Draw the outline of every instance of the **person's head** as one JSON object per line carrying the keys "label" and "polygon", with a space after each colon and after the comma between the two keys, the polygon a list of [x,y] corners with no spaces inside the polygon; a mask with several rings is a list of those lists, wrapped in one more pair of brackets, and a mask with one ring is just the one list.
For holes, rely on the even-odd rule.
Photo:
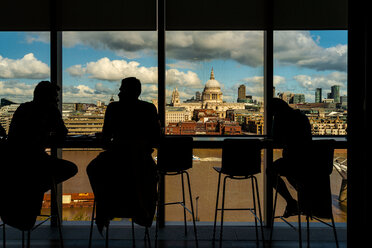
{"label": "person's head", "polygon": [[137,100],[141,93],[141,84],[140,80],[134,77],[129,77],[122,80],[121,83],[120,91],[118,95],[119,96],[119,100]]}
{"label": "person's head", "polygon": [[34,102],[42,103],[47,104],[57,104],[58,100],[58,92],[60,89],[60,87],[54,83],[52,83],[48,81],[42,81],[37,84],[37,85],[34,90],[34,96],[33,98]]}
{"label": "person's head", "polygon": [[291,110],[291,107],[283,100],[278,98],[274,98],[271,100],[272,106],[271,104],[271,108],[273,115],[280,114],[284,114]]}

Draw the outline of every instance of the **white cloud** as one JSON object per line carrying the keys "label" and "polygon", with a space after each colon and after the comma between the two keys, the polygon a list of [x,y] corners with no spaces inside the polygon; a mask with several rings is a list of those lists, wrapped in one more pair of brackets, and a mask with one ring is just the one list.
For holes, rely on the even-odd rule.
{"label": "white cloud", "polygon": [[86,68],[82,68],[82,65],[75,65],[73,66],[72,66],[66,69],[66,70],[71,76],[78,77],[83,76],[86,72]]}
{"label": "white cloud", "polygon": [[20,103],[32,100],[33,96],[33,92],[36,85],[37,84],[27,84],[23,82],[15,81],[0,81],[0,98],[5,98],[17,103]]}
{"label": "white cloud", "polygon": [[25,55],[20,59],[13,59],[5,58],[0,55],[0,78],[7,79],[21,78],[28,79],[45,79],[49,77],[50,71],[49,66],[43,62],[35,58],[34,53],[30,53]]}
{"label": "white cloud", "polygon": [[111,81],[117,81],[122,79],[126,77],[136,77],[140,79],[142,83],[153,83],[151,84],[157,83],[157,67],[142,67],[139,63],[134,61],[128,62],[124,60],[111,60],[106,57],[94,62],[88,62],[85,66],[81,65],[75,65],[70,67],[66,69],[68,73],[72,76],[82,76],[86,74],[91,78],[102,80]]}
{"label": "white cloud", "polygon": [[129,31],[125,32],[111,31],[108,32],[64,32],[63,37],[63,45],[66,47],[73,47],[77,45],[87,45],[96,49],[111,50],[115,52],[120,56],[123,56],[129,58],[133,58],[137,57],[137,52],[144,50],[157,50],[157,32],[141,31]]}
{"label": "white cloud", "polygon": [[1,95],[5,95],[14,96],[18,95],[19,96],[32,96],[35,85],[35,84],[30,85],[23,82],[11,81],[0,81],[0,91]]}
{"label": "white cloud", "polygon": [[[253,67],[263,66],[263,31],[169,31],[166,35],[166,48],[167,58],[184,61],[193,62],[207,61],[215,59],[226,60],[235,60],[241,64]],[[346,71],[347,55],[347,45],[343,44],[328,48],[321,47],[319,42],[320,36],[313,37],[309,31],[276,31],[274,37],[274,46],[275,60],[284,65],[292,65],[309,68],[317,70],[329,70]],[[157,33],[149,31],[129,31],[121,32],[113,31],[111,32],[64,32],[63,37],[63,45],[66,47],[73,47],[77,45],[82,45],[89,46],[95,49],[112,50],[118,55],[133,59],[139,56],[139,52],[149,52],[156,53],[157,49]],[[45,33],[39,36],[35,35],[28,38],[29,42],[46,40]]]}
{"label": "white cloud", "polygon": [[176,31],[167,33],[167,56],[173,59],[192,61],[205,61],[215,59],[227,60],[231,59],[239,62],[239,63],[255,67],[263,65],[263,32],[259,31]]}
{"label": "white cloud", "polygon": [[50,33],[48,32],[27,32],[26,35],[26,42],[29,43],[37,42],[48,43],[50,42]]}
{"label": "white cloud", "polygon": [[305,88],[306,90],[313,91],[317,88],[322,88],[326,90],[331,88],[331,86],[335,85],[339,85],[342,87],[340,88],[346,87],[347,81],[347,75],[346,73],[338,72],[334,72],[324,75],[300,75],[294,76],[294,79],[299,83],[301,87]]}
{"label": "white cloud", "polygon": [[346,71],[347,67],[347,45],[342,45],[340,44],[336,46],[328,48],[324,48],[318,45],[318,42],[312,38],[309,31],[276,31],[274,37],[274,59],[281,65],[294,65],[301,67],[313,69],[321,71],[328,70]]}
{"label": "white cloud", "polygon": [[[201,32],[195,31],[174,31],[167,32],[166,41],[166,47],[167,57],[171,59],[184,60],[194,62],[215,59],[232,59],[244,64],[252,66],[262,66],[263,60],[263,32],[259,31],[205,31]],[[135,58],[140,51],[157,51],[157,33],[145,31],[128,31],[126,32],[64,32],[63,39],[63,45],[66,47],[72,47],[80,44],[87,45],[96,49],[106,49],[114,51],[117,55],[129,58]]]}
{"label": "white cloud", "polygon": [[166,82],[167,86],[184,87],[195,88],[199,88],[203,87],[201,83],[201,81],[198,76],[195,72],[189,71],[187,73],[179,71],[176,69],[168,69],[166,73]]}
{"label": "white cloud", "polygon": [[[264,83],[264,77],[262,76],[253,76],[255,77],[244,78],[243,81],[247,83],[260,84],[262,88],[262,86]],[[274,86],[285,83],[286,80],[285,77],[280,76],[276,75],[275,74],[273,79],[274,81]]]}
{"label": "white cloud", "polygon": [[[75,65],[68,68],[65,70],[72,76],[79,77],[87,75],[91,78],[100,80],[111,81],[118,81],[126,77],[137,77],[144,84],[157,84],[157,67],[147,67],[141,66],[137,61],[115,60],[111,60],[105,57],[93,62],[88,62],[85,66],[81,65]],[[198,88],[202,87],[201,81],[196,73],[191,71],[183,72],[176,69],[169,69],[167,72],[167,85],[177,87],[185,87]]]}
{"label": "white cloud", "polygon": [[77,85],[75,86],[64,86],[63,89],[63,96],[64,102],[82,102],[93,103],[99,100],[108,102],[111,96],[111,94],[109,94],[101,92],[97,92],[97,90],[96,89],[86,85]]}

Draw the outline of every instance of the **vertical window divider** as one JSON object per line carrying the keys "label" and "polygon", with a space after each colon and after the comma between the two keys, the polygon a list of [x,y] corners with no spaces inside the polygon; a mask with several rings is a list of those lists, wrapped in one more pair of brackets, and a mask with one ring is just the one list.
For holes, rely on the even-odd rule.
{"label": "vertical window divider", "polygon": [[[58,17],[59,12],[58,10],[61,3],[60,1],[50,1],[50,66],[50,75],[51,82],[55,82],[60,88],[58,95],[58,108],[62,114],[62,32],[58,30]],[[62,182],[56,186],[56,194],[55,196],[51,190],[51,216],[52,214],[51,222],[51,226],[56,227],[58,223],[57,218],[58,213],[62,221]],[[51,149],[51,156],[59,158],[62,158],[62,149],[52,146]],[[56,201],[53,200],[56,199]]]}
{"label": "vertical window divider", "polygon": [[[264,132],[265,136],[269,138],[272,137],[271,126],[272,126],[271,101],[273,97],[273,80],[274,76],[273,59],[273,55],[274,51],[273,46],[273,0],[266,0],[266,29],[264,32]],[[263,173],[264,183],[264,218],[265,226],[270,227],[272,222],[273,197],[272,182],[268,181],[266,175],[266,168],[272,165],[273,161],[273,148],[266,148],[264,151],[264,169]]]}
{"label": "vertical window divider", "polygon": [[[165,132],[165,116],[166,94],[165,83],[166,79],[165,48],[165,0],[157,0],[157,21],[158,43],[158,110],[161,127],[163,135]],[[164,175],[159,178],[158,190],[160,191],[158,202],[159,212],[159,227],[165,227],[165,210],[164,206],[165,198],[165,186]]]}

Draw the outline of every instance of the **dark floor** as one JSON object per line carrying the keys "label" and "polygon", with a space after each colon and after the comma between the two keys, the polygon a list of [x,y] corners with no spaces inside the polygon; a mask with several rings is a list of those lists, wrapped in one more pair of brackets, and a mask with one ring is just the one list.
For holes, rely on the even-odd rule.
{"label": "dark floor", "polygon": [[[188,235],[184,236],[184,226],[179,223],[171,223],[159,231],[158,243],[157,247],[176,248],[195,247],[195,242],[191,222],[188,227]],[[245,226],[246,223],[226,223],[224,227],[222,247],[256,247],[255,229],[254,226]],[[89,231],[89,222],[65,222],[63,227],[64,247],[84,248],[88,247]],[[44,248],[50,248],[59,247],[58,230],[55,228],[50,228],[48,222],[31,233],[31,247]],[[109,247],[132,247],[132,235],[130,222],[118,222],[110,225],[109,240]],[[316,223],[312,223],[310,232],[311,248],[324,247],[336,247],[333,234],[332,229]],[[298,234],[283,223],[277,223],[274,230],[272,247],[298,247]],[[212,237],[213,229],[213,223],[200,223],[197,227],[198,241],[199,247],[213,247]],[[21,247],[22,241],[22,232],[6,226],[6,247],[10,248],[15,247]],[[136,247],[151,247],[144,243],[144,228],[135,225],[135,243]],[[346,247],[346,229],[345,224],[337,224],[337,231],[340,247]],[[96,228],[94,228],[92,247],[105,247],[105,239],[101,237]],[[151,246],[155,248],[155,227],[150,228]],[[306,229],[303,229],[303,247],[306,247]],[[3,242],[2,226],[0,234],[1,242],[0,247],[3,247]],[[265,239],[268,240],[269,234],[269,229],[265,229]],[[266,247],[270,247],[268,241],[266,241]],[[219,242],[216,242],[216,247],[219,247]],[[263,247],[261,241],[259,247]]]}

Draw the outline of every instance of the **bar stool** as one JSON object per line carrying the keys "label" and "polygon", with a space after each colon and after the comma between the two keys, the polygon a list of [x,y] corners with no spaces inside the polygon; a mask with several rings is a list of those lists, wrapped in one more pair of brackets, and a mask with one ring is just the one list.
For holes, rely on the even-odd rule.
{"label": "bar stool", "polygon": [[[339,247],[332,209],[332,197],[330,185],[330,175],[333,169],[334,140],[317,140],[312,142],[311,146],[303,149],[308,149],[310,155],[304,163],[307,167],[303,174],[305,175],[300,175],[298,182],[296,183],[297,195],[298,228],[298,229],[290,223],[282,216],[275,216],[276,204],[277,204],[278,192],[275,193],[273,210],[272,227],[270,234],[270,244],[271,246],[274,224],[274,220],[278,218],[282,220],[292,228],[298,231],[299,239],[299,247],[302,248],[301,214],[306,217],[307,227],[307,247],[310,247],[310,237],[309,220],[315,220],[324,224],[332,228],[333,230],[336,246],[337,248]],[[331,224],[324,221],[321,219],[331,219]],[[282,175],[278,174],[277,179]]]}
{"label": "bar stool", "polygon": [[[92,214],[90,229],[90,231],[89,242],[88,247],[91,248],[92,244],[92,236],[93,232],[94,220],[96,219],[95,216],[96,200],[94,199]],[[145,235],[144,239],[148,242],[149,247],[151,247],[151,241],[150,239],[148,227],[145,227]],[[131,222],[132,234],[132,246],[135,247],[135,241],[134,222],[132,218]],[[106,229],[105,242],[105,247],[108,248],[109,246],[109,224]]]}
{"label": "bar stool", "polygon": [[[257,221],[261,222],[260,223],[263,246],[265,246],[260,203],[257,179],[254,175],[261,172],[261,141],[257,139],[226,139],[223,141],[222,160],[222,167],[213,167],[219,174],[215,213],[213,233],[213,245],[215,241],[217,214],[221,210],[220,246],[222,246],[222,239],[223,227],[224,211],[231,211],[248,210],[254,215],[256,234],[256,245],[259,246],[259,242]],[[234,180],[240,180],[251,179],[252,185],[252,190],[253,208],[225,208],[225,196],[226,182],[228,178]],[[224,174],[222,197],[222,207],[218,209],[221,175]],[[257,195],[258,215],[257,217],[256,200],[256,193]]]}
{"label": "bar stool", "polygon": [[[31,248],[30,247],[31,232],[52,218],[55,217],[57,221],[57,225],[59,233],[60,243],[61,248],[64,248],[64,245],[62,232],[61,221],[59,213],[59,208],[57,203],[56,194],[56,186],[57,186],[54,180],[52,182],[52,186],[51,191],[53,196],[54,196],[52,200],[54,203],[57,209],[57,215],[53,215],[52,213],[49,215],[37,215],[40,217],[45,217],[47,218],[34,226],[29,230],[25,231],[22,231],[22,247],[25,247],[25,232],[27,232],[27,248]],[[5,248],[6,246],[6,233],[5,228],[6,224],[2,222],[3,230],[3,247]]]}
{"label": "bar stool", "polygon": [[6,246],[6,234],[5,225],[6,224],[2,223],[0,225],[2,227],[3,237],[3,247],[5,248]]}
{"label": "bar stool", "polygon": [[[192,195],[191,190],[189,173],[186,171],[192,167],[193,143],[193,137],[164,137],[161,142],[158,150],[157,169],[160,178],[167,176],[175,176],[180,175],[181,179],[182,191],[182,201],[164,203],[164,206],[178,204],[182,206],[184,211],[184,216],[185,236],[187,234],[186,211],[190,213],[192,217],[196,246],[198,248],[198,242],[194,211]],[[190,202],[191,208],[191,212],[186,206],[185,198],[184,173],[186,176],[188,185]],[[158,202],[157,212],[156,235],[156,243],[157,245],[157,240],[159,209],[159,200]],[[158,197],[160,192],[158,191]]]}

